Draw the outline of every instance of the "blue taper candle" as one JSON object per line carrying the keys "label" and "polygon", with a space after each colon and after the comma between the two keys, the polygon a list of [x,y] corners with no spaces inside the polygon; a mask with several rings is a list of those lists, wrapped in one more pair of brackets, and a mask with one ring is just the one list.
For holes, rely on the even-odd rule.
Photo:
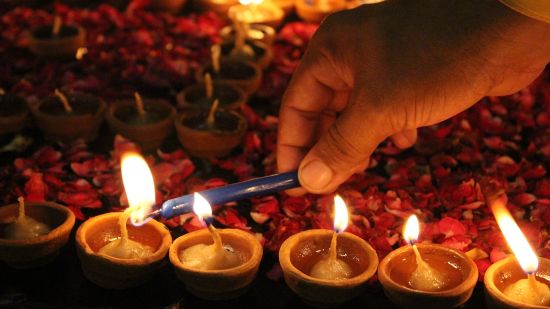
{"label": "blue taper candle", "polygon": [[[282,173],[249,180],[199,192],[211,205],[219,205],[234,201],[237,201],[257,196],[267,195],[288,189],[295,188],[300,186],[298,179],[297,172]],[[159,214],[165,218],[169,218],[189,212],[193,212],[193,206],[194,198],[192,194],[179,197],[165,201],[159,211],[154,213],[154,215]]]}

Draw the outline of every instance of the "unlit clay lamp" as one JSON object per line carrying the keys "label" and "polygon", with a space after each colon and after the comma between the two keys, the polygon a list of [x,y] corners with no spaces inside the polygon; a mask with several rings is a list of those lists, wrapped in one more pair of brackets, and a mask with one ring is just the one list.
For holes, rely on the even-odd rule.
{"label": "unlit clay lamp", "polygon": [[[189,233],[176,239],[170,249],[169,257],[178,278],[184,283],[187,290],[198,297],[210,300],[221,300],[235,298],[245,293],[256,275],[262,256],[263,249],[258,239],[250,233],[235,229],[224,229],[218,230],[208,223],[208,228]],[[194,211],[201,220],[210,220],[212,215],[211,205],[201,195],[195,193],[193,207]]]}
{"label": "unlit clay lamp", "polygon": [[52,25],[42,26],[32,30],[29,40],[29,49],[36,55],[49,58],[75,58],[78,49],[85,46],[86,38],[86,32],[82,27],[69,25],[63,25],[59,16],[56,16]]}
{"label": "unlit clay lamp", "polygon": [[490,308],[550,308],[550,259],[538,258],[501,199],[496,199],[490,203],[491,209],[504,236],[514,255],[499,261],[490,266],[485,273],[484,280],[487,302]]}
{"label": "unlit clay lamp", "polygon": [[418,220],[414,214],[405,224],[404,235],[405,240],[412,244],[393,251],[381,261],[378,271],[378,277],[386,295],[393,303],[402,308],[418,307],[441,308],[450,308],[459,306],[467,301],[471,296],[478,279],[478,271],[474,262],[463,253],[454,249],[434,244],[414,244],[419,235],[419,225]]}
{"label": "unlit clay lamp", "polygon": [[190,86],[181,91],[177,96],[178,108],[183,109],[201,109],[209,108],[213,103],[215,99],[219,99],[219,105],[221,109],[226,109],[237,110],[246,102],[247,98],[246,94],[238,87],[222,82],[213,82],[209,73],[204,78],[204,82]]}
{"label": "unlit clay lamp", "polygon": [[296,0],[295,4],[297,15],[302,19],[309,22],[313,22],[318,23],[322,21],[327,16],[338,11],[346,9],[347,7],[346,1],[342,0]]}
{"label": "unlit clay lamp", "polygon": [[228,12],[230,19],[241,23],[252,24],[262,24],[277,28],[282,22],[285,16],[285,12],[277,5],[270,1],[258,0],[239,0],[239,4],[232,6]]}
{"label": "unlit clay lamp", "polygon": [[54,141],[69,142],[81,138],[86,141],[90,141],[96,138],[101,124],[106,106],[105,102],[99,98],[88,94],[74,93],[65,94],[55,89],[55,95],[46,98],[34,105],[31,105],[31,111],[35,119],[38,126],[42,131],[46,138]]}
{"label": "unlit clay lamp", "polygon": [[167,228],[162,224],[154,220],[150,220],[139,226],[134,226],[133,223],[139,222],[150,213],[152,206],[155,202],[155,188],[152,175],[144,159],[136,153],[127,153],[122,157],[121,168],[124,185],[130,206],[126,211],[109,213],[90,218],[81,225],[76,234],[77,252],[85,277],[101,287],[112,289],[122,289],[137,286],[152,278],[159,268],[171,244],[172,238]]}
{"label": "unlit clay lamp", "polygon": [[106,115],[106,119],[112,131],[140,144],[144,151],[156,150],[173,130],[173,122],[176,115],[175,109],[169,102],[159,99],[142,99],[137,91],[134,95],[134,100],[130,100],[117,102],[109,106]]}
{"label": "unlit clay lamp", "polygon": [[57,256],[59,249],[67,243],[70,233],[75,222],[75,216],[68,208],[57,204],[48,202],[34,203],[25,203],[22,197],[19,197],[19,204],[14,204],[0,207],[0,259],[10,266],[16,268],[26,268],[44,265],[52,260]]}
{"label": "unlit clay lamp", "polygon": [[260,86],[262,77],[262,72],[259,66],[252,62],[220,57],[221,53],[221,49],[220,45],[214,45],[212,48],[212,62],[201,68],[197,73],[196,78],[199,82],[203,82],[203,77],[208,73],[216,81],[220,81],[237,87],[244,91],[249,96],[253,95]]}
{"label": "unlit clay lamp", "polygon": [[17,95],[11,94],[6,94],[3,89],[0,88],[0,137],[9,134],[18,132],[23,128],[26,123],[29,114],[29,110],[25,99]]}
{"label": "unlit clay lamp", "polygon": [[[260,41],[270,46],[273,42],[275,38],[276,34],[275,29],[271,27],[266,25],[256,24],[252,24],[246,26],[246,39],[252,41]],[[220,35],[223,41],[234,41],[236,34],[236,28],[234,23],[221,29]]]}
{"label": "unlit clay lamp", "polygon": [[218,110],[218,100],[216,100],[210,109],[187,110],[180,116],[176,120],[175,124],[179,140],[186,150],[192,155],[198,157],[222,157],[229,154],[231,150],[238,146],[242,140],[247,128],[247,122],[245,118],[237,112],[229,110]]}
{"label": "unlit clay lamp", "polygon": [[323,307],[336,306],[356,297],[365,291],[369,279],[375,274],[378,264],[378,258],[374,249],[362,239],[352,234],[343,232],[347,226],[348,214],[344,201],[337,195],[335,199],[334,231],[319,229],[304,231],[289,237],[282,245],[279,252],[279,259],[287,285],[307,303],[317,307]]}
{"label": "unlit clay lamp", "polygon": [[271,47],[257,40],[249,40],[247,37],[248,29],[248,25],[243,23],[235,22],[236,34],[234,40],[224,42],[221,46],[221,53],[222,57],[252,62],[257,64],[262,69],[266,68],[271,62],[273,56],[272,54]]}

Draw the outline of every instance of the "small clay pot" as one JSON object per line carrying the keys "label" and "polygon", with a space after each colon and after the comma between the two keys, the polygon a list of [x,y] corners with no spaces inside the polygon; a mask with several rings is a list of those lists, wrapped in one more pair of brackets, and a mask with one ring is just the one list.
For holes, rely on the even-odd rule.
{"label": "small clay pot", "polygon": [[324,10],[318,7],[315,0],[313,5],[309,4],[307,0],[296,0],[295,4],[296,10],[298,16],[305,21],[310,22],[319,23],[325,18],[329,15],[338,11],[346,9],[346,1],[340,0],[334,0],[330,2],[330,10]]}
{"label": "small clay pot", "polygon": [[156,150],[173,130],[173,122],[176,115],[175,109],[171,104],[164,100],[150,99],[144,99],[143,102],[146,113],[145,119],[139,116],[133,100],[122,101],[112,104],[107,110],[106,119],[112,131],[140,144],[144,151]]}
{"label": "small clay pot", "polygon": [[74,58],[78,49],[85,46],[86,42],[86,32],[82,27],[70,25],[62,25],[59,33],[56,37],[52,37],[51,33],[52,29],[52,25],[47,25],[36,28],[32,31],[29,40],[29,48],[35,55],[47,58],[60,58],[69,59]]}
{"label": "small clay pot", "polygon": [[6,94],[4,95],[0,95],[0,136],[8,134],[15,133],[19,132],[24,126],[28,118],[29,112],[26,100],[18,95],[10,94]]}
{"label": "small clay pot", "polygon": [[219,270],[197,270],[184,265],[179,257],[180,252],[185,249],[198,244],[212,244],[213,242],[210,232],[206,229],[202,229],[184,235],[176,239],[170,248],[169,257],[171,262],[174,267],[176,275],[180,281],[182,281],[189,292],[198,297],[209,300],[224,300],[238,297],[246,293],[250,284],[254,279],[257,273],[262,258],[263,250],[259,241],[251,234],[242,230],[232,229],[222,229],[218,230],[224,244],[230,244],[234,249],[244,253],[246,257],[246,261],[242,264],[236,267]]}
{"label": "small clay pot", "polygon": [[308,304],[317,307],[330,307],[339,305],[358,296],[365,291],[369,279],[375,274],[378,264],[378,257],[375,250],[364,240],[350,233],[338,234],[337,243],[338,258],[343,260],[351,267],[353,276],[349,279],[333,280],[315,278],[309,275],[312,267],[329,252],[333,231],[321,229],[313,229],[296,234],[288,238],[282,245],[279,252],[279,261],[283,271],[286,284],[292,290]]}
{"label": "small clay pot", "polygon": [[195,0],[197,8],[203,11],[210,11],[215,13],[225,18],[226,17],[231,6],[240,4],[238,0]]}
{"label": "small clay pot", "polygon": [[[538,306],[521,303],[507,297],[503,292],[510,284],[512,284],[521,279],[525,279],[527,277],[514,256],[510,256],[497,262],[490,266],[485,273],[484,280],[486,299],[489,308],[507,309],[516,308],[549,308],[546,306]],[[536,273],[537,280],[550,286],[550,259],[539,258],[539,267]]]}
{"label": "small clay pot", "polygon": [[255,93],[261,84],[262,76],[262,72],[259,66],[251,62],[226,58],[222,58],[220,62],[220,72],[218,73],[214,72],[211,62],[197,71],[196,78],[199,82],[203,82],[204,74],[209,72],[214,80],[224,82],[240,88],[249,96]]}
{"label": "small clay pot", "polygon": [[57,255],[60,248],[64,246],[67,242],[75,222],[75,216],[69,208],[52,202],[43,202],[37,203],[31,202],[27,202],[25,206],[25,214],[34,219],[49,226],[51,230],[49,233],[28,239],[17,240],[4,238],[5,227],[10,223],[14,221],[18,214],[19,208],[18,203],[0,207],[0,259],[12,268],[27,268],[41,266],[51,262]]}
{"label": "small clay pot", "polygon": [[[246,44],[250,46],[254,52],[254,55],[245,59],[236,58],[238,59],[252,62],[258,65],[261,69],[265,69],[271,63],[273,56],[272,50],[269,46],[264,43],[259,41],[247,40]],[[233,50],[235,43],[234,41],[226,41],[221,46],[222,57],[234,58],[231,54],[232,49]]]}
{"label": "small clay pot", "polygon": [[106,103],[101,99],[92,95],[77,93],[69,93],[65,94],[73,109],[73,113],[67,113],[64,109],[63,105],[59,99],[55,96],[50,96],[42,100],[36,104],[30,106],[31,111],[36,121],[36,123],[43,133],[46,138],[53,141],[68,142],[81,138],[88,142],[96,138],[103,119],[104,112],[106,108]]}
{"label": "small clay pot", "polygon": [[[440,271],[444,271],[451,276],[451,288],[440,291],[433,292],[416,290],[409,286],[408,282],[412,273],[416,268],[416,259],[411,246],[405,246],[393,251],[384,258],[381,262],[378,271],[378,278],[383,287],[385,295],[395,304],[399,307],[404,308],[451,308],[459,306],[465,303],[471,296],[478,279],[478,270],[476,264],[463,253],[457,250],[440,245],[432,244],[416,244],[417,247],[423,259],[429,264],[436,263],[440,263],[447,266]],[[451,263],[457,267],[450,266]]]}
{"label": "small clay pot", "polygon": [[206,128],[206,120],[208,113],[207,109],[199,110],[188,110],[178,117],[175,124],[179,140],[185,149],[192,155],[198,157],[222,157],[227,155],[236,147],[240,144],[247,128],[247,121],[243,116],[234,111],[227,111],[221,110],[216,113],[216,128],[212,130]]}
{"label": "small clay pot", "polygon": [[[264,43],[268,46],[272,44],[275,39],[276,34],[275,29],[269,26],[260,24],[253,24],[249,26],[247,39],[252,41],[256,40]],[[235,29],[234,25],[230,25],[221,29],[220,34],[223,41],[234,41],[235,37]]]}
{"label": "small clay pot", "polygon": [[281,24],[285,16],[285,12],[277,5],[269,1],[265,1],[255,7],[254,10],[259,12],[261,14],[254,14],[256,16],[261,16],[261,19],[256,19],[252,20],[248,19],[241,19],[245,16],[249,16],[253,14],[244,14],[242,13],[250,10],[249,6],[240,4],[232,6],[229,10],[227,14],[231,19],[236,20],[250,24],[262,24],[267,25],[274,28],[278,28]]}
{"label": "small clay pot", "polygon": [[246,94],[239,88],[230,84],[222,82],[214,82],[213,85],[214,94],[212,99],[208,99],[206,96],[206,89],[204,83],[196,84],[190,86],[179,92],[177,96],[178,108],[183,109],[208,109],[212,104],[214,99],[219,99],[219,109],[225,109],[238,110],[247,100]]}
{"label": "small clay pot", "polygon": [[85,277],[92,282],[104,288],[111,289],[123,289],[137,286],[152,278],[160,267],[168,251],[172,241],[170,233],[164,225],[155,220],[151,220],[139,227],[135,227],[130,224],[127,226],[130,239],[154,248],[156,249],[151,255],[144,258],[123,259],[97,253],[97,252],[111,240],[120,237],[119,218],[122,212],[111,212],[91,218],[84,222],[77,231],[76,236],[77,252]]}
{"label": "small clay pot", "polygon": [[149,5],[152,10],[172,13],[175,14],[181,11],[181,10],[185,5],[187,1],[188,0],[151,0]]}

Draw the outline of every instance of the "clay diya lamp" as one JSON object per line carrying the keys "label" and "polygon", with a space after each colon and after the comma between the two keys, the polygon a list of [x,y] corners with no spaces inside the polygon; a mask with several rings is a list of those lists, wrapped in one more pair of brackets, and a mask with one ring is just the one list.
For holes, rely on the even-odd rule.
{"label": "clay diya lamp", "polygon": [[238,87],[222,82],[213,82],[209,74],[204,79],[204,83],[201,83],[189,86],[177,94],[178,109],[206,109],[210,107],[215,99],[219,100],[220,109],[234,110],[238,110],[242,105],[246,103],[247,97],[245,93]]}
{"label": "clay diya lamp", "polygon": [[237,33],[234,40],[228,41],[221,44],[221,56],[223,57],[252,62],[258,65],[262,69],[268,67],[271,62],[273,56],[271,47],[260,41],[247,39],[247,26],[243,24],[237,24]]}
{"label": "clay diya lamp", "polygon": [[[178,279],[183,282],[187,290],[198,297],[209,300],[222,300],[235,298],[245,294],[256,275],[262,258],[263,249],[257,238],[245,231],[234,229],[224,229],[218,230],[208,223],[208,228],[192,232],[177,238],[171,246],[169,255],[170,261],[174,267]],[[211,219],[211,209],[209,203],[199,194],[195,193],[193,210],[202,219]]]}
{"label": "clay diya lamp", "polygon": [[187,1],[185,0],[151,0],[149,4],[149,6],[152,10],[164,12],[167,12],[175,14],[181,11],[181,10],[185,5]]}
{"label": "clay diya lamp", "polygon": [[245,118],[235,111],[223,110],[217,110],[217,101],[215,101],[211,109],[190,110],[186,111],[178,117],[175,123],[179,141],[190,154],[197,157],[222,157],[229,154],[231,150],[240,145],[247,128],[247,122]]}
{"label": "clay diya lamp", "polygon": [[296,10],[298,16],[305,21],[310,22],[318,23],[322,21],[327,16],[338,11],[346,9],[347,5],[345,1],[341,0],[296,0],[295,4]]}
{"label": "clay diya lamp", "polygon": [[498,199],[489,199],[489,204],[500,228],[506,240],[514,255],[499,261],[490,266],[485,273],[484,280],[487,304],[492,308],[550,308],[550,260],[537,257],[531,246],[507,209],[505,200],[497,198]]}
{"label": "clay diya lamp", "polygon": [[240,4],[234,5],[229,9],[228,14],[231,20],[247,24],[262,24],[277,28],[282,22],[285,16],[285,12],[277,5],[270,1],[258,0],[239,0]]}
{"label": "clay diya lamp", "polygon": [[[275,30],[271,27],[266,25],[258,24],[252,24],[247,26],[246,36],[247,40],[256,41],[260,41],[264,43],[268,46],[272,44],[275,38],[276,34]],[[220,34],[223,41],[234,41],[236,34],[236,28],[234,24],[225,27],[221,29]]]}
{"label": "clay diya lamp", "polygon": [[29,112],[26,100],[18,95],[11,94],[7,94],[0,88],[0,136],[19,132],[23,128],[26,123],[28,116]]}
{"label": "clay diya lamp", "polygon": [[340,233],[346,228],[348,216],[344,202],[337,196],[335,200],[335,231],[316,229],[298,233],[288,238],[282,245],[279,252],[279,261],[283,271],[286,284],[305,302],[316,307],[329,307],[336,306],[358,296],[365,291],[369,279],[375,274],[378,264],[378,258],[374,249],[362,239],[350,233]]}
{"label": "clay diya lamp", "polygon": [[219,81],[227,83],[237,87],[244,91],[249,96],[255,93],[261,84],[262,72],[258,65],[251,62],[228,58],[220,58],[221,48],[218,44],[212,47],[212,62],[207,64],[199,70],[197,71],[196,78],[199,82],[203,82],[203,78],[206,74],[210,74],[215,81]]}
{"label": "clay diya lamp", "polygon": [[130,206],[123,212],[106,213],[89,219],[82,224],[76,234],[76,240],[77,252],[84,274],[88,280],[104,288],[113,289],[123,289],[140,285],[153,277],[161,265],[169,249],[172,239],[169,231],[164,225],[154,220],[144,221],[155,202],[155,187],[152,175],[144,159],[136,153],[124,153],[121,162],[121,170],[124,185]]}
{"label": "clay diya lamp", "polygon": [[[478,272],[477,267],[473,261],[460,251],[439,245],[431,244],[413,244],[393,251],[381,261],[378,271],[378,278],[383,287],[385,295],[395,304],[399,307],[404,308],[416,307],[420,308],[424,306],[431,308],[453,308],[465,303],[471,296],[478,279]],[[411,243],[418,238],[419,225],[417,218],[413,214],[405,226],[405,239]]]}
{"label": "clay diya lamp", "polygon": [[72,93],[64,94],[57,90],[54,95],[46,98],[36,104],[30,106],[31,112],[35,120],[37,125],[42,131],[46,138],[54,141],[69,142],[81,138],[86,141],[90,141],[96,138],[103,119],[103,117],[106,106],[105,102],[99,98],[91,95],[79,93]]}
{"label": "clay diya lamp", "polygon": [[176,115],[175,109],[169,102],[159,99],[142,99],[140,95],[136,92],[134,95],[134,100],[129,100],[117,102],[107,108],[106,119],[112,131],[140,144],[144,151],[156,150],[173,130],[173,122]]}
{"label": "clay diya lamp", "polygon": [[29,49],[38,56],[49,58],[74,58],[78,49],[85,46],[86,40],[86,32],[82,27],[70,25],[62,25],[60,17],[56,16],[52,25],[41,26],[31,31],[29,42]]}
{"label": "clay diya lamp", "polygon": [[210,11],[215,13],[223,17],[226,17],[228,12],[231,7],[239,3],[239,1],[237,0],[196,0],[196,6],[200,9],[204,11]]}
{"label": "clay diya lamp", "polygon": [[13,204],[0,207],[0,260],[4,262],[11,267],[16,268],[27,268],[39,266],[46,264],[51,261],[57,256],[58,252],[67,242],[75,222],[75,216],[68,208],[58,204],[49,202],[31,203],[24,204],[23,198],[19,198],[19,204]]}

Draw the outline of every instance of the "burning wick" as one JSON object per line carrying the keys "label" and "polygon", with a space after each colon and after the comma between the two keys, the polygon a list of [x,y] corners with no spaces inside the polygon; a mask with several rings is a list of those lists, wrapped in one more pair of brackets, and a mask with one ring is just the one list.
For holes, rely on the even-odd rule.
{"label": "burning wick", "polygon": [[67,98],[62,92],[57,89],[55,89],[54,93],[58,98],[63,105],[64,108],[67,113],[72,113],[73,111],[68,99]]}
{"label": "burning wick", "polygon": [[219,104],[219,100],[217,98],[213,103],[209,111],[209,113],[207,117],[207,125],[209,129],[214,129],[215,123],[215,118],[216,112],[218,108]]}
{"label": "burning wick", "polygon": [[416,215],[411,215],[406,222],[403,235],[404,239],[411,245],[414,252],[417,266],[415,270],[413,271],[409,280],[409,285],[414,289],[426,291],[438,291],[444,289],[448,280],[443,273],[433,268],[423,260],[415,242],[418,238],[419,232],[419,222]]}
{"label": "burning wick", "polygon": [[336,280],[347,279],[352,276],[352,271],[349,265],[341,259],[338,259],[337,252],[337,235],[345,230],[348,224],[348,212],[344,200],[337,194],[334,199],[334,232],[331,239],[331,244],[328,256],[323,258],[313,266],[310,275],[313,277],[321,279]]}
{"label": "burning wick", "polygon": [[154,248],[130,239],[127,225],[129,218],[131,222],[143,222],[143,218],[147,217],[153,204],[155,203],[155,188],[152,175],[146,161],[138,154],[133,152],[123,154],[121,162],[121,169],[123,182],[128,200],[130,206],[120,215],[119,219],[120,237],[116,237],[100,249],[99,253],[122,259],[128,259],[143,258],[149,256],[154,253]]}
{"label": "burning wick", "polygon": [[497,192],[495,195],[487,197],[488,203],[507,242],[523,270],[527,275],[527,279],[521,279],[510,285],[504,289],[503,293],[510,298],[514,300],[525,304],[541,306],[550,306],[550,286],[536,280],[536,274],[539,265],[538,258],[505,205],[507,199],[504,192]]}
{"label": "burning wick", "polygon": [[61,29],[62,23],[61,17],[57,15],[56,15],[53,22],[51,35],[53,36],[51,37],[56,37],[58,36]]}
{"label": "burning wick", "polygon": [[138,92],[134,92],[135,103],[138,114],[142,117],[144,117],[146,114],[146,110],[145,112],[143,101],[141,96]]}
{"label": "burning wick", "polygon": [[212,63],[213,69],[216,74],[219,74],[220,72],[220,62],[221,52],[221,48],[219,44],[216,44],[211,47],[211,53]]}
{"label": "burning wick", "polygon": [[185,266],[195,269],[206,270],[215,270],[231,268],[235,267],[243,263],[244,259],[239,252],[235,250],[228,244],[224,245],[220,235],[216,228],[211,224],[207,223],[212,217],[212,210],[210,205],[206,199],[196,192],[194,198],[193,210],[198,217],[207,227],[213,240],[213,245],[198,244],[187,248],[180,253],[179,258]]}
{"label": "burning wick", "polygon": [[19,206],[18,211],[18,216],[16,220],[12,223],[5,227],[5,232],[6,238],[11,239],[28,239],[47,234],[51,229],[49,226],[25,215],[25,206],[24,197],[18,197]]}
{"label": "burning wick", "polygon": [[211,75],[208,73],[206,73],[204,77],[205,85],[205,89],[206,95],[209,100],[213,98],[214,92],[213,83]]}

